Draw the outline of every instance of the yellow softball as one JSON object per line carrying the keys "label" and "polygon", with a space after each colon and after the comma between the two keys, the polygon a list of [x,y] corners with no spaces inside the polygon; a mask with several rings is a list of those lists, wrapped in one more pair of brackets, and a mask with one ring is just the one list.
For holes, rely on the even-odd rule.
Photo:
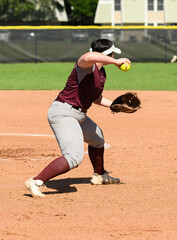
{"label": "yellow softball", "polygon": [[121,69],[119,70],[125,71],[125,72],[130,70],[130,64],[127,62],[126,61],[127,66],[127,68],[125,64],[122,64],[119,68]]}

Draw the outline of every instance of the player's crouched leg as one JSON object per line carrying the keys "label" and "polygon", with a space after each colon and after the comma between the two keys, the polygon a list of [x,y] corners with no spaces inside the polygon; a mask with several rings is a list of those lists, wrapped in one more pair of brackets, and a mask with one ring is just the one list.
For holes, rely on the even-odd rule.
{"label": "player's crouched leg", "polygon": [[68,162],[68,163],[70,167],[70,169],[73,169],[78,167],[81,163],[83,159],[83,151],[78,151],[74,150],[76,151],[72,151],[68,153],[65,153],[65,151],[62,152],[64,157],[65,157]]}
{"label": "player's crouched leg", "polygon": [[28,189],[33,197],[42,197],[46,196],[42,193],[42,189],[41,188],[45,182],[57,176],[65,173],[69,171],[70,169],[68,162],[64,156],[61,156],[55,159],[46,166],[38,175],[27,180],[25,183],[26,188]]}
{"label": "player's crouched leg", "polygon": [[111,177],[108,172],[104,169],[104,146],[102,147],[97,148],[90,145],[88,147],[88,151],[89,155],[94,171],[91,181],[91,184],[95,185],[108,184],[116,184],[120,183],[120,179],[118,178]]}

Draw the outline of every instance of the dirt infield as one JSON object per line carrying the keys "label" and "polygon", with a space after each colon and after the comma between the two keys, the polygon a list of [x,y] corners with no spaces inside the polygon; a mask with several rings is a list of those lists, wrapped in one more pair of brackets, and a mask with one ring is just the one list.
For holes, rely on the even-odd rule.
{"label": "dirt infield", "polygon": [[[112,171],[112,175],[120,178],[123,184],[113,185],[91,186],[90,181],[93,171],[88,157],[86,144],[83,162],[79,167],[61,176],[55,178],[46,183],[46,188],[42,189],[47,196],[43,199],[33,199],[23,185],[25,180],[38,173],[43,167],[61,153],[47,121],[47,112],[51,103],[57,95],[58,91],[0,91],[0,170],[1,174],[0,181],[0,240],[103,240],[177,240],[177,103],[177,92],[159,92],[141,91],[137,92],[142,101],[143,109],[133,114],[111,114],[109,110],[95,105],[88,111],[88,115],[103,129],[106,142],[111,147],[105,150],[105,166],[108,171]],[[105,91],[105,96],[113,99],[124,91]]]}

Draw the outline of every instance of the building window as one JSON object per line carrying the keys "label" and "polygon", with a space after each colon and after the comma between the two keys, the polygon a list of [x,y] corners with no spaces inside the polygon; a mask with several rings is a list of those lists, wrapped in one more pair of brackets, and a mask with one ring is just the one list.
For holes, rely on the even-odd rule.
{"label": "building window", "polygon": [[148,0],[148,11],[163,11],[164,9],[164,0]]}
{"label": "building window", "polygon": [[115,0],[115,11],[120,11],[121,9],[121,0]]}
{"label": "building window", "polygon": [[163,0],[158,0],[158,6],[157,7],[158,11],[160,11],[164,9],[163,4]]}
{"label": "building window", "polygon": [[154,9],[154,0],[148,0],[148,11],[153,11]]}

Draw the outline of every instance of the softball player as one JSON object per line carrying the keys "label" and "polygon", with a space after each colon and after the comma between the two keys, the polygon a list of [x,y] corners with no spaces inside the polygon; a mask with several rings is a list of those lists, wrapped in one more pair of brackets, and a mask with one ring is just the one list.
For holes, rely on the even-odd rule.
{"label": "softball player", "polygon": [[81,56],[76,63],[66,83],[65,87],[58,95],[49,109],[48,114],[48,121],[53,131],[62,153],[62,155],[50,163],[36,176],[31,178],[24,183],[34,197],[42,197],[46,196],[41,191],[41,186],[48,180],[57,176],[65,173],[74,168],[78,167],[82,161],[84,152],[84,142],[88,143],[88,152],[93,168],[94,172],[90,183],[96,185],[101,184],[115,184],[120,182],[120,179],[109,176],[107,171],[104,168],[104,139],[103,132],[97,124],[87,116],[87,110],[91,107],[92,103],[98,104],[105,107],[110,107],[112,101],[103,97],[102,93],[103,91],[106,78],[106,74],[103,65],[113,64],[117,67],[126,62],[131,63],[129,59],[125,58],[114,59],[114,53],[120,54],[121,50],[115,47],[111,41],[106,39],[99,39],[93,42],[92,42],[90,51]]}
{"label": "softball player", "polygon": [[175,54],[171,60],[171,63],[177,62],[177,56]]}

